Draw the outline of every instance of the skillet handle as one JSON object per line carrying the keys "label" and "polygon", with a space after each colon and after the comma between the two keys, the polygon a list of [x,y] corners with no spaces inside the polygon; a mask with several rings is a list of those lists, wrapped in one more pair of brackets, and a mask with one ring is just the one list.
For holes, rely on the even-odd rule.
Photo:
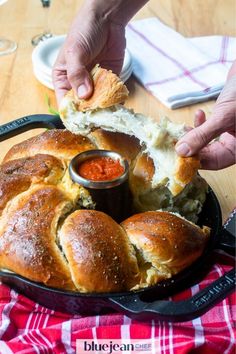
{"label": "skillet handle", "polygon": [[191,320],[202,315],[222,300],[234,290],[235,278],[235,269],[233,269],[226,273],[211,284],[190,298],[186,300],[176,302],[172,301],[159,300],[152,302],[145,302],[140,299],[139,294],[135,294],[132,296],[123,296],[110,298],[113,307],[118,310],[121,310],[129,315],[142,319],[154,318],[165,321],[181,322]]}
{"label": "skillet handle", "polygon": [[34,114],[36,115],[31,115],[20,118],[0,126],[0,142],[19,134],[31,129],[36,128],[64,128],[64,127],[59,117],[59,116],[54,115],[42,114]]}

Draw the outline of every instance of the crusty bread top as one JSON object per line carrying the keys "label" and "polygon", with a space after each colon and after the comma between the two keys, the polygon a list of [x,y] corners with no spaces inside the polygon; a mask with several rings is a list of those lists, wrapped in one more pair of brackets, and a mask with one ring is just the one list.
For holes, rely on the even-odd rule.
{"label": "crusty bread top", "polygon": [[106,131],[101,129],[97,129],[90,133],[89,137],[96,145],[99,149],[110,150],[114,151],[118,153],[126,159],[130,164],[136,157],[141,148],[140,145],[139,140],[133,136],[131,136],[121,133],[117,133]]}
{"label": "crusty bread top", "polygon": [[69,262],[73,280],[79,290],[89,292],[107,292],[122,291],[130,289],[139,282],[139,273],[136,256],[133,248],[124,230],[109,216],[103,212],[92,210],[78,210],[71,214],[65,221],[59,233],[60,242],[65,253],[66,257]]}
{"label": "crusty bread top", "polygon": [[64,210],[68,211],[72,206],[64,194],[54,186],[37,185],[14,199],[8,208],[7,213],[3,214],[0,223],[0,263],[1,267],[10,270],[35,281],[39,281],[52,286],[59,287],[59,284],[66,289],[74,289],[67,263],[56,243],[56,232],[58,220],[64,215]]}
{"label": "crusty bread top", "polygon": [[116,104],[123,103],[127,98],[129,93],[126,87],[116,74],[109,70],[107,70],[96,65],[91,74],[94,86],[94,90],[92,96],[88,99],[79,99],[73,90],[69,91],[67,95],[73,97],[77,107],[78,112],[79,111],[94,110],[98,108],[106,108]]}
{"label": "crusty bread top", "polygon": [[4,163],[10,160],[26,157],[34,156],[37,154],[49,154],[61,159],[70,160],[76,155],[86,150],[91,150],[97,147],[87,138],[83,136],[73,134],[67,130],[55,129],[53,130],[48,130],[43,133],[23,141],[18,144],[14,145],[8,152],[4,158],[3,163]]}
{"label": "crusty bread top", "polygon": [[0,166],[0,216],[7,203],[11,199],[29,188],[32,183],[36,183],[55,184],[61,179],[65,171],[65,167],[62,161],[58,160],[56,157],[49,155],[37,154],[36,156],[12,160],[9,161]]}
{"label": "crusty bread top", "polygon": [[131,243],[135,246],[136,250],[140,253],[140,257],[142,261],[140,266],[144,268],[144,280],[148,281],[148,285],[152,285],[153,277],[153,273],[151,278],[147,276],[147,267],[151,268],[152,273],[156,272],[156,278],[168,278],[182,270],[194,262],[202,253],[208,240],[210,233],[210,229],[206,227],[201,228],[174,214],[162,211],[150,211],[134,215],[124,221],[121,225],[126,231]]}

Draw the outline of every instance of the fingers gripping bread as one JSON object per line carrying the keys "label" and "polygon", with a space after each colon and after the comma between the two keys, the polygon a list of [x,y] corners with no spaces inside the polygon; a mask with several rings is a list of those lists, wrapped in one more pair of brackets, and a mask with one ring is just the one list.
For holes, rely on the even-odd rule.
{"label": "fingers gripping bread", "polygon": [[[77,110],[81,111],[85,111],[93,109],[94,110],[98,108],[106,108],[116,104],[124,102],[127,98],[129,93],[126,87],[118,77],[110,71],[99,67],[100,66],[95,66],[91,73],[92,78],[94,85],[94,89],[95,87],[94,93],[90,99],[84,100],[76,99]],[[73,93],[71,90],[68,95],[74,97]]]}

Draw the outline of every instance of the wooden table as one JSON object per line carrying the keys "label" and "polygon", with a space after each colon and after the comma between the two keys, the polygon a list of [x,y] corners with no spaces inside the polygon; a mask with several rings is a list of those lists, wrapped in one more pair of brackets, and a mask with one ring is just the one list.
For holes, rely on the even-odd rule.
{"label": "wooden table", "polygon": [[[48,29],[54,34],[63,34],[67,32],[71,20],[82,2],[78,0],[52,0],[50,8],[43,8],[40,0],[10,0],[0,8],[0,35],[14,39],[18,44],[18,48],[16,52],[10,55],[0,57],[0,124],[28,114],[41,113],[48,113],[48,108],[45,99],[46,94],[50,97],[52,105],[56,106],[54,92],[41,85],[34,77],[31,62],[31,55],[33,48],[31,44],[32,37]],[[152,0],[135,16],[137,18],[157,16],[165,23],[186,36],[195,36],[217,34],[236,36],[235,16],[236,6],[235,0]],[[175,110],[171,110],[162,105],[159,101],[146,92],[132,77],[128,83],[130,95],[127,105],[137,111],[157,118],[163,114],[169,117],[174,121],[185,122],[191,126],[194,112],[199,107],[204,109],[209,116],[215,101],[209,101],[205,103]],[[219,198],[224,218],[226,218],[235,205],[236,180],[235,175],[235,166],[219,171],[202,171],[201,173],[212,187]],[[0,161],[11,145],[42,131],[38,129],[23,134],[4,142],[0,143]]]}

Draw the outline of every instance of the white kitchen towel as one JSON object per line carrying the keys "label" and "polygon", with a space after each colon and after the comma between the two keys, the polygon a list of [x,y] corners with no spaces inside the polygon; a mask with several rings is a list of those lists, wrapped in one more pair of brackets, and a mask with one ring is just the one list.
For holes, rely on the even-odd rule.
{"label": "white kitchen towel", "polygon": [[168,107],[172,109],[207,100],[218,96],[225,82],[229,69],[236,57],[236,38],[224,36],[214,36],[187,38],[165,25],[156,18],[149,18],[129,23],[126,31],[127,47],[132,56],[133,73],[143,86]]}

